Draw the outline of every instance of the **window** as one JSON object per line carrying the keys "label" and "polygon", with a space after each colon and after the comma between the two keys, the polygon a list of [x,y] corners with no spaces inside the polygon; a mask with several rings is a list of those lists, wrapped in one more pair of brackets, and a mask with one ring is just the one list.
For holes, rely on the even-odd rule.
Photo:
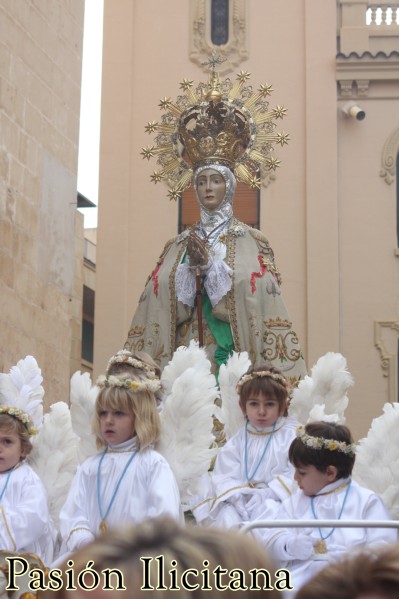
{"label": "window", "polygon": [[213,45],[219,46],[227,44],[229,37],[229,0],[211,0],[211,41]]}
{"label": "window", "polygon": [[81,351],[82,355],[82,359],[90,363],[93,363],[94,347],[94,317],[95,295],[95,291],[85,286],[83,286],[83,306],[82,329],[82,346]]}

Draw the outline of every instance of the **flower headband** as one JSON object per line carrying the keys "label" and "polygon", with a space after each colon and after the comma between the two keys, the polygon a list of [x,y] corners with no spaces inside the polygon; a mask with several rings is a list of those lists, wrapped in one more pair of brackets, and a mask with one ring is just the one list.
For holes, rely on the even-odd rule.
{"label": "flower headband", "polygon": [[139,382],[130,378],[121,378],[111,375],[101,375],[97,380],[96,384],[101,388],[105,388],[116,387],[124,388],[130,390],[134,392],[146,391],[156,393],[161,389],[161,383],[159,379],[153,379],[149,378],[145,380]]}
{"label": "flower headband", "polygon": [[19,421],[24,425],[30,435],[37,434],[41,427],[43,422],[43,402],[44,390],[41,384],[43,380],[40,369],[35,358],[29,355],[19,361],[6,373],[0,373],[0,413],[7,414]]}
{"label": "flower headband", "polygon": [[107,374],[108,373],[112,365],[119,363],[125,363],[137,369],[141,370],[145,372],[149,378],[155,378],[156,376],[154,369],[151,366],[136,358],[134,358],[130,351],[124,349],[117,352],[109,361],[106,370]]}
{"label": "flower headband", "polygon": [[323,449],[327,449],[331,451],[337,451],[341,452],[350,456],[354,456],[356,452],[356,444],[349,444],[343,441],[338,441],[334,439],[328,439],[321,437],[315,437],[310,435],[305,432],[305,428],[303,426],[299,426],[296,431],[296,435],[299,440],[307,447],[318,450]]}
{"label": "flower headband", "polygon": [[288,391],[290,387],[289,383],[283,375],[269,371],[268,369],[264,371],[260,371],[256,372],[256,371],[249,374],[244,374],[238,382],[236,388],[238,393],[240,392],[244,384],[256,378],[270,378],[278,382],[283,385],[286,389]]}
{"label": "flower headband", "polygon": [[33,427],[29,415],[20,409],[12,406],[0,406],[0,414],[6,414],[20,421],[26,428],[30,436],[31,435],[36,435],[39,431]]}

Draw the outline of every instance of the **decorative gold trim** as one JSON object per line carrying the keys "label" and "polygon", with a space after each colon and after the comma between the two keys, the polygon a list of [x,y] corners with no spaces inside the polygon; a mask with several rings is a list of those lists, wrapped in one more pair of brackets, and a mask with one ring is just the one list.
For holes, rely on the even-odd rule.
{"label": "decorative gold trim", "polygon": [[347,487],[348,487],[351,482],[350,480],[335,488],[331,490],[324,493],[319,493],[314,496],[315,497],[325,496],[336,493]]}
{"label": "decorative gold trim", "polygon": [[286,319],[282,319],[279,317],[265,321],[265,326],[268,328],[286,329],[288,330],[292,328],[292,323],[290,320]]}
{"label": "decorative gold trim", "polygon": [[1,514],[8,534],[13,545],[13,551],[15,551],[17,550],[17,546],[14,538],[12,535],[2,506],[0,506]]}
{"label": "decorative gold trim", "polygon": [[137,450],[136,447],[132,447],[131,449],[121,450],[109,450],[108,449],[107,454],[127,454],[132,453],[132,452]]}
{"label": "decorative gold trim", "polygon": [[390,185],[394,182],[396,173],[396,158],[399,151],[399,127],[397,127],[386,141],[382,153],[381,164],[380,177],[384,178],[385,182]]}
{"label": "decorative gold trim", "polygon": [[192,512],[201,506],[213,500],[212,496],[211,498],[208,498],[202,501],[194,507],[190,508]]}
{"label": "decorative gold trim", "polygon": [[397,401],[396,389],[397,385],[396,374],[396,361],[397,357],[395,353],[390,353],[385,346],[382,333],[384,328],[385,328],[395,331],[399,334],[399,321],[374,321],[374,342],[380,354],[381,366],[383,372],[383,376],[388,378],[388,401],[392,403]]}
{"label": "decorative gold trim", "polygon": [[262,432],[252,431],[249,429],[247,429],[248,434],[258,436],[266,436],[271,435],[279,431],[284,426],[285,422],[285,420],[282,420],[279,427],[274,429],[274,430]]}
{"label": "decorative gold trim", "polygon": [[215,50],[226,59],[220,72],[223,75],[229,73],[233,70],[249,57],[247,27],[247,0],[230,0],[229,21],[229,38],[228,43],[222,46],[215,46],[211,41],[210,28],[211,30],[211,0],[190,0],[190,44],[189,55],[190,59],[202,69],[206,69],[203,64]]}
{"label": "decorative gold trim", "polygon": [[277,480],[283,487],[288,494],[288,495],[292,495],[292,493],[291,491],[281,478],[278,475],[276,478]]}
{"label": "decorative gold trim", "polygon": [[225,491],[219,495],[214,499],[212,504],[211,509],[213,508],[216,502],[224,496],[232,491],[244,488],[252,488],[254,487],[249,484],[243,484],[231,488]]}
{"label": "decorative gold trim", "polygon": [[237,219],[233,218],[227,235],[226,246],[226,260],[228,265],[232,270],[232,286],[226,297],[226,302],[231,330],[234,344],[234,350],[238,352],[242,351],[238,331],[238,325],[235,302],[234,296],[235,282],[235,267],[234,269],[235,262],[236,246],[237,236],[229,234],[232,228],[240,222]]}
{"label": "decorative gold trim", "polygon": [[67,544],[69,540],[74,533],[78,531],[83,530],[90,532],[92,535],[92,531],[88,528],[84,527],[77,527],[73,529],[72,529],[69,534],[66,541]]}

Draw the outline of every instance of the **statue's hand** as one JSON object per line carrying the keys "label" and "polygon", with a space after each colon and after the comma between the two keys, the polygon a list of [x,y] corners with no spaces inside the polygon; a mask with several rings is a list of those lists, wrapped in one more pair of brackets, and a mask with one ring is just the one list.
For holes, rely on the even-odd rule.
{"label": "statue's hand", "polygon": [[209,257],[208,246],[206,240],[201,239],[194,231],[190,233],[188,241],[187,248],[189,259],[189,265],[192,267],[203,266],[207,265],[209,261]]}

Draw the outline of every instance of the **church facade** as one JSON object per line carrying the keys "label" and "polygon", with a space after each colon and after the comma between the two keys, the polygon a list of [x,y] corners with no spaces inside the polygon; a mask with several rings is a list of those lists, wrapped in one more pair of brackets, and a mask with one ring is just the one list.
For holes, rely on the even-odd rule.
{"label": "church facade", "polygon": [[259,224],[275,251],[277,265],[282,274],[284,299],[299,337],[309,371],[318,358],[330,350],[343,353],[356,382],[350,394],[348,422],[357,437],[364,435],[386,401],[397,401],[398,291],[398,266],[396,160],[399,144],[398,96],[399,88],[397,43],[399,35],[397,19],[398,1],[382,6],[378,2],[298,0],[286,4],[276,0],[233,0],[215,3],[210,0],[123,2],[105,0],[100,184],[96,297],[95,371],[100,372],[109,355],[122,346],[146,279],[154,268],[165,242],[177,234],[180,222],[181,204],[167,200],[167,187],[161,182],[154,186],[149,179],[155,166],[141,159],[140,150],[152,142],[143,128],[147,122],[160,119],[159,101],[165,97],[177,98],[184,77],[196,83],[207,80],[207,71],[203,64],[215,50],[227,58],[221,68],[222,77],[233,77],[242,70],[249,70],[253,87],[266,83],[273,85],[270,106],[283,105],[288,111],[281,127],[290,134],[290,143],[277,152],[282,165],[265,181],[260,191]]}

